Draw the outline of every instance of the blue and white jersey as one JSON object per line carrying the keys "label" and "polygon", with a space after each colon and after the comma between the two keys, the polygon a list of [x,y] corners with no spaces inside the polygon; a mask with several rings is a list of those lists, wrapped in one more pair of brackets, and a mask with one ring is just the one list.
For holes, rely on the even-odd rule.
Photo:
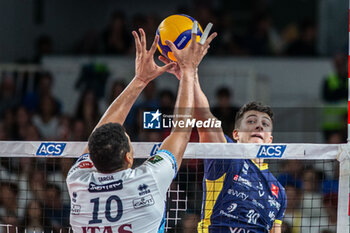
{"label": "blue and white jersey", "polygon": [[[275,222],[281,224],[284,214],[287,200],[285,190],[273,175],[269,172],[267,163],[260,167],[253,160],[235,159],[206,159],[204,162],[203,196],[201,221],[198,225],[198,233],[212,232],[219,233],[254,233],[269,232]],[[228,137],[228,142],[233,142]]]}
{"label": "blue and white jersey", "polygon": [[146,161],[140,166],[134,169],[128,169],[113,173],[107,174],[98,173],[90,159],[89,154],[82,155],[70,170],[67,177],[67,182],[71,203],[70,223],[74,232],[89,233],[117,232],[128,233],[154,233],[160,231],[164,214],[166,198],[166,193],[177,171],[177,166],[175,158],[169,151],[162,150]]}

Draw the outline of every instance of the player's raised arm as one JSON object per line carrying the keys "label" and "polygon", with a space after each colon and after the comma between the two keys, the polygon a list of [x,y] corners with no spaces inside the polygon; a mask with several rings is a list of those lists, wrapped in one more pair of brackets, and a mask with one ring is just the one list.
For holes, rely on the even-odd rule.
{"label": "player's raised arm", "polygon": [[[178,65],[181,70],[181,75],[174,114],[174,121],[185,121],[193,117],[194,97],[194,86],[195,78],[198,66],[208,50],[210,42],[216,37],[216,33],[214,33],[208,38],[204,44],[196,43],[196,32],[192,31],[192,39],[189,46],[179,51],[171,41],[167,41],[167,45],[169,46],[177,60]],[[160,149],[164,149],[170,151],[174,156],[177,162],[179,168],[181,163],[183,154],[189,140],[192,129],[191,127],[183,128],[178,124],[173,129],[171,134],[164,141]],[[197,22],[194,23],[194,28],[197,28]]]}
{"label": "player's raised arm", "polygon": [[[193,117],[198,120],[204,121],[208,119],[217,118],[213,115],[210,110],[210,106],[207,98],[201,88],[198,75],[198,70],[196,70],[194,80],[194,113]],[[197,128],[200,138],[200,142],[226,142],[225,137],[222,128],[205,128]],[[174,74],[180,81],[182,74],[182,70],[178,64],[170,68],[167,72]],[[170,64],[169,60],[162,56],[159,56],[159,60],[160,60],[165,64]],[[207,26],[206,30],[209,27]]]}
{"label": "player's raised arm", "polygon": [[[160,36],[156,36],[150,49],[151,50],[147,50],[146,45],[146,37],[145,33],[143,29],[139,29],[140,36],[135,30],[132,33],[134,37],[136,50],[135,69],[135,76],[129,84],[125,89],[112,103],[108,108],[96,126],[95,129],[105,124],[110,122],[123,124],[132,106],[142,91],[147,85],[151,81],[172,67],[176,63],[169,63],[161,67],[156,64],[153,57],[156,50],[156,46]],[[87,152],[87,147],[84,151]]]}

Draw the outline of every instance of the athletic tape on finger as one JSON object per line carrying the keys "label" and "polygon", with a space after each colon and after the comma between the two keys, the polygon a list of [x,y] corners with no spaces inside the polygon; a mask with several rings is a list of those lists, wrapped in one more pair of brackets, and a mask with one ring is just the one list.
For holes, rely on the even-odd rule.
{"label": "athletic tape on finger", "polygon": [[198,25],[197,21],[194,21],[192,29],[192,34],[197,34],[197,31]]}
{"label": "athletic tape on finger", "polygon": [[199,43],[203,45],[208,37],[209,35],[209,33],[213,25],[212,23],[208,23],[208,24],[205,29],[203,33],[199,42]]}

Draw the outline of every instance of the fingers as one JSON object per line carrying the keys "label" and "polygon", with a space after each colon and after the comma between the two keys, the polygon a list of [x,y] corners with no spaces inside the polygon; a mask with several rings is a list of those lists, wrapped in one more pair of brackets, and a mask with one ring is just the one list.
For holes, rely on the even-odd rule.
{"label": "fingers", "polygon": [[144,31],[141,27],[139,30],[139,31],[141,35],[141,46],[143,50],[146,50],[146,36]]}
{"label": "fingers", "polygon": [[157,57],[159,58],[158,59],[165,64],[169,64],[170,62],[168,59],[161,55]]}
{"label": "fingers", "polygon": [[208,46],[217,35],[217,33],[215,32],[213,33],[212,33],[206,41],[205,40],[204,46]]}
{"label": "fingers", "polygon": [[176,46],[175,47],[174,43],[168,40],[165,41],[165,42],[171,50],[173,53],[173,54],[177,52],[178,50]]}
{"label": "fingers", "polygon": [[212,23],[208,23],[208,24],[205,29],[203,33],[199,42],[200,44],[204,45],[205,42],[208,37],[210,31],[213,25]]}
{"label": "fingers", "polygon": [[196,21],[194,21],[193,24],[191,38],[191,43],[192,45],[196,43],[196,40],[198,28],[198,22]]}
{"label": "fingers", "polygon": [[159,36],[157,35],[156,35],[152,45],[149,52],[152,54],[154,54],[157,48],[157,45],[159,40]]}
{"label": "fingers", "polygon": [[137,54],[140,53],[141,49],[141,46],[140,39],[137,32],[136,31],[132,31],[132,34],[134,38],[135,42],[136,52]]}

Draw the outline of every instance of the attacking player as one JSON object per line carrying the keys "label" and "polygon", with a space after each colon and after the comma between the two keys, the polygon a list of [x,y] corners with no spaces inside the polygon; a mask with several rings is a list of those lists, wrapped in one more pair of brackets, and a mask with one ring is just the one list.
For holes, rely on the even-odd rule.
{"label": "attacking player", "polygon": [[[146,34],[140,29],[141,39],[137,32],[133,31],[136,47],[136,64],[135,77],[123,92],[109,107],[90,136],[88,146],[85,151],[68,173],[67,183],[71,200],[71,209],[70,222],[74,232],[91,233],[110,233],[114,232],[125,233],[131,232],[146,233],[163,232],[162,223],[165,207],[166,193],[181,163],[183,154],[190,137],[191,129],[175,127],[172,132],[163,142],[158,153],[136,169],[131,169],[133,162],[133,150],[129,138],[122,125],[131,107],[145,86],[152,80],[172,67],[174,62],[161,67],[157,66],[153,57],[159,39],[157,35],[150,50],[146,51]],[[195,39],[191,41],[189,46],[182,50],[177,50],[174,43],[167,42],[177,60],[182,72],[175,108],[177,118],[175,120],[180,121],[192,116],[194,99],[194,77],[199,64],[206,53],[210,43],[217,34],[213,33],[203,44],[197,43]],[[196,22],[192,34],[192,38],[196,38]]]}
{"label": "attacking player", "polygon": [[[267,232],[280,233],[282,220],[286,206],[286,196],[284,188],[268,170],[268,165],[261,159],[249,160],[251,159],[204,159],[203,197],[201,221],[198,225],[198,233],[254,233]],[[273,113],[269,107],[256,102],[252,102],[243,106],[236,115],[233,137],[238,143],[272,143]],[[200,86],[197,72],[194,89],[195,95],[195,105],[194,118],[204,121],[211,118],[215,118],[211,113],[208,101]],[[200,138],[200,142],[233,142],[230,138],[225,136],[221,128],[197,128]],[[182,71],[180,66],[174,66],[168,71],[180,79]],[[166,64],[170,64],[165,57],[160,57],[158,58]]]}

